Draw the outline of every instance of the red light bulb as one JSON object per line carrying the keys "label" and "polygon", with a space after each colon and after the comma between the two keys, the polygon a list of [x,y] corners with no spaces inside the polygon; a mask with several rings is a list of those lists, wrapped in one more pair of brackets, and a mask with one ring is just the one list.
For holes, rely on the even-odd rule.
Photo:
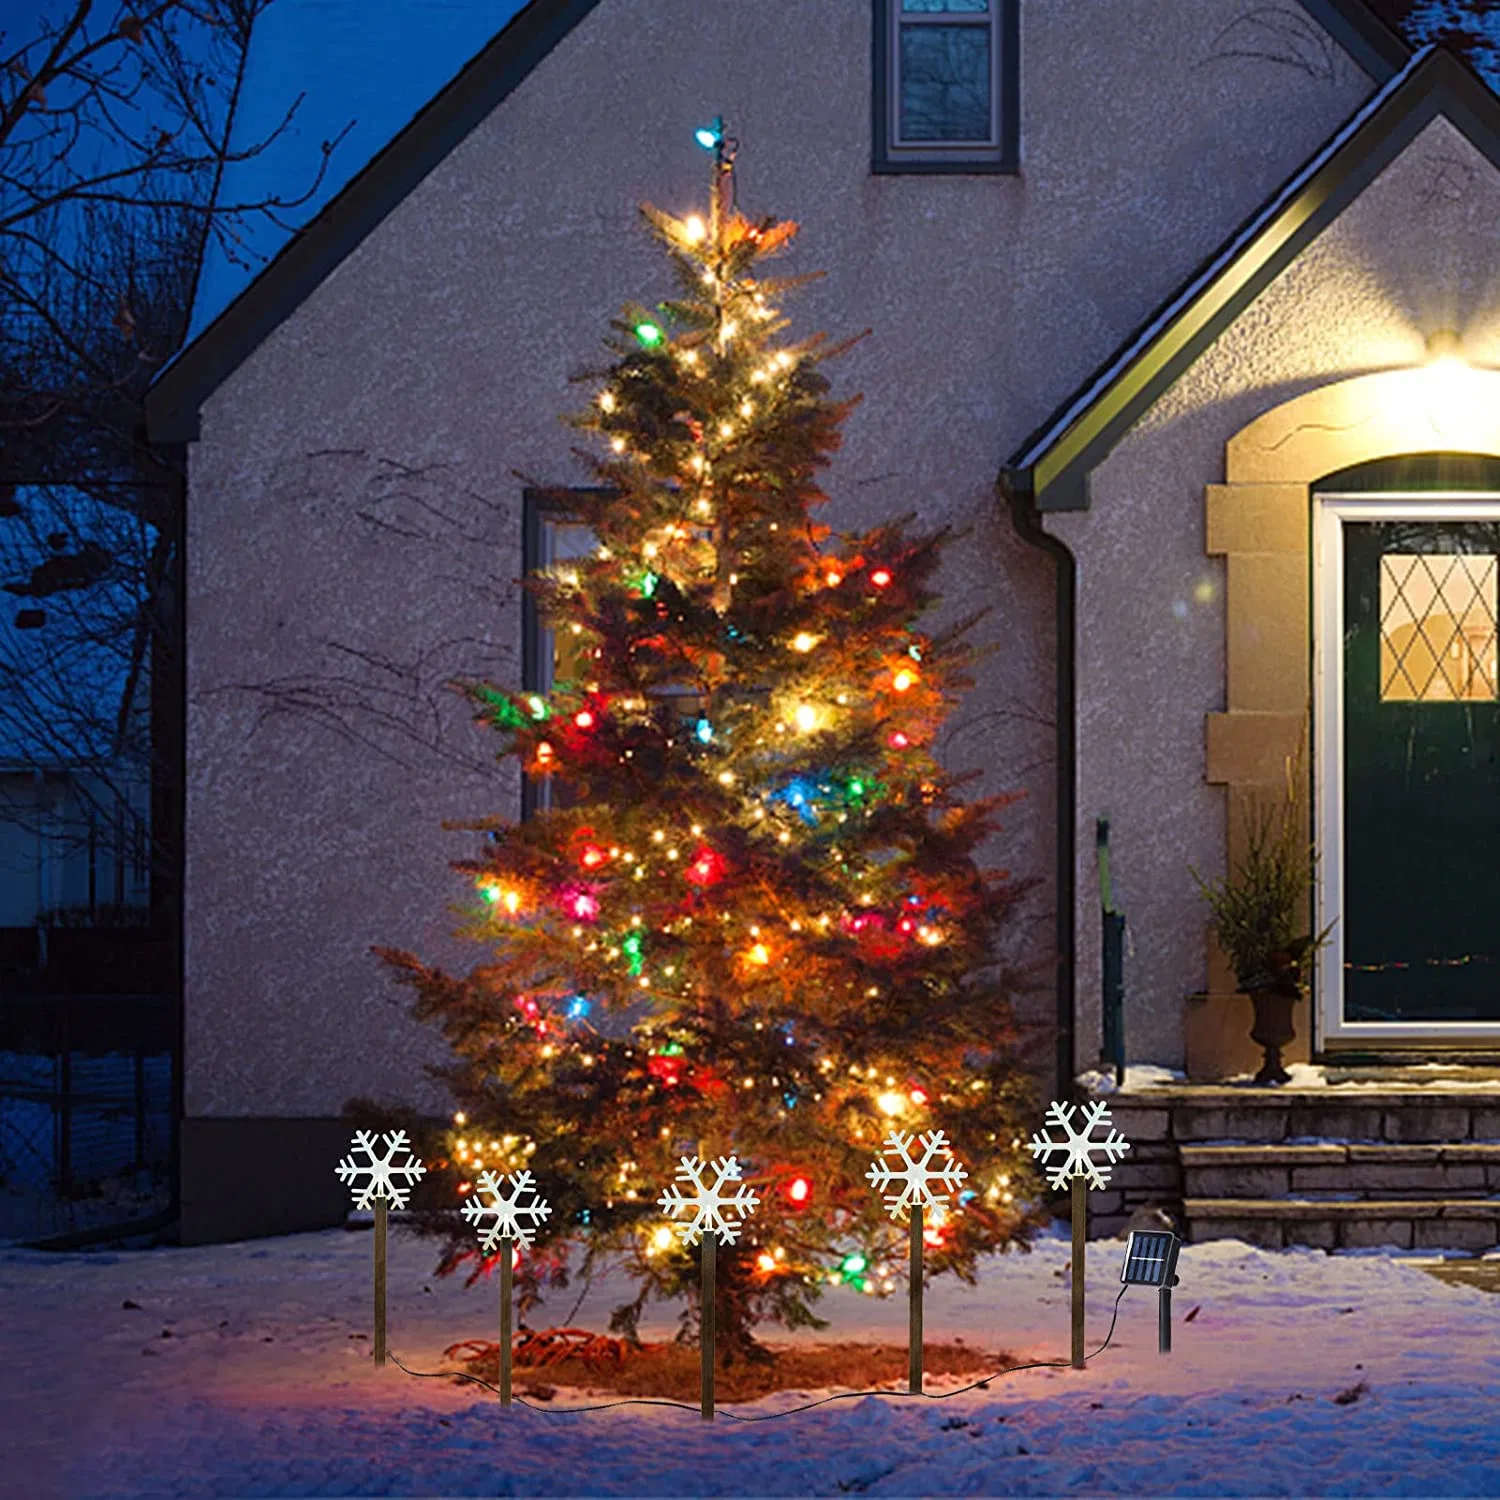
{"label": "red light bulb", "polygon": [[812,1185],[809,1179],[803,1176],[799,1176],[792,1179],[787,1188],[787,1194],[792,1203],[803,1204],[811,1197]]}
{"label": "red light bulb", "polygon": [[870,580],[873,586],[880,588],[886,588],[892,581],[892,575],[888,569],[879,568],[870,573]]}
{"label": "red light bulb", "polygon": [[703,845],[695,853],[693,859],[686,871],[686,878],[693,883],[702,886],[711,885],[721,878],[724,872],[724,860],[711,846]]}
{"label": "red light bulb", "polygon": [[575,717],[574,722],[577,727],[584,730],[592,728],[595,722],[594,716],[591,711],[583,709]]}

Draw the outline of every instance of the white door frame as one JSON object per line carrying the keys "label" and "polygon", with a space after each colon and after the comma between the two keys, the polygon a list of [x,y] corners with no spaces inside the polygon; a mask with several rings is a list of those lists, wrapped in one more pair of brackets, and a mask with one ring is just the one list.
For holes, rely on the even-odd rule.
{"label": "white door frame", "polygon": [[1321,1046],[1335,1048],[1382,1039],[1409,1045],[1415,1041],[1437,1044],[1500,1040],[1500,1022],[1345,1022],[1343,1018],[1343,850],[1344,746],[1343,698],[1344,572],[1343,522],[1422,518],[1435,521],[1500,520],[1500,494],[1492,492],[1451,492],[1325,493],[1313,491],[1313,587],[1314,799],[1318,864],[1315,886],[1317,931],[1335,923],[1329,942],[1320,955],[1314,980]]}

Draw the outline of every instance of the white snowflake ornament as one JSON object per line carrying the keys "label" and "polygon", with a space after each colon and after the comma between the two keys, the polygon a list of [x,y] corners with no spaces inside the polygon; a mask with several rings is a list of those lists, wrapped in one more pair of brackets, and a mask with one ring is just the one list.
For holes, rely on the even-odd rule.
{"label": "white snowflake ornament", "polygon": [[[534,1232],[551,1214],[550,1205],[537,1194],[531,1171],[523,1170],[506,1177],[489,1170],[479,1173],[475,1192],[464,1200],[462,1215],[479,1229],[481,1247],[485,1253],[493,1253],[502,1238],[515,1239],[522,1248],[529,1249],[533,1242]],[[494,1222],[485,1228],[480,1221],[491,1217]],[[501,1190],[508,1185],[508,1195]]]}
{"label": "white snowflake ornament", "polygon": [[[892,1217],[904,1222],[909,1219],[911,1208],[948,1209],[950,1194],[968,1177],[965,1169],[954,1157],[943,1130],[933,1130],[919,1137],[894,1130],[866,1175],[877,1191],[882,1191],[886,1208]],[[921,1146],[920,1158],[911,1154],[914,1141]],[[900,1191],[884,1192],[895,1184],[901,1184]],[[944,1190],[936,1191],[933,1184],[940,1184]]]}
{"label": "white snowflake ornament", "polygon": [[[741,1182],[742,1169],[736,1157],[730,1156],[708,1163],[698,1158],[684,1156],[681,1160],[674,1183],[669,1185],[659,1201],[662,1211],[675,1221],[673,1225],[685,1246],[695,1244],[705,1232],[714,1232],[724,1244],[733,1244],[737,1240],[741,1223],[760,1203],[759,1195]],[[691,1221],[680,1221],[677,1216],[690,1208],[695,1213]],[[713,1183],[705,1183],[702,1174],[710,1168],[716,1176]],[[683,1193],[677,1182],[687,1183],[693,1190],[692,1197]],[[731,1184],[739,1184],[731,1195],[724,1190]],[[726,1218],[726,1211],[738,1217],[733,1224]]]}
{"label": "white snowflake ornament", "polygon": [[[350,1154],[337,1164],[336,1173],[344,1183],[353,1186],[357,1177],[368,1176],[370,1181],[355,1193],[354,1206],[357,1211],[370,1209],[377,1198],[385,1199],[395,1209],[404,1209],[412,1184],[426,1173],[425,1165],[409,1154],[404,1161],[397,1161],[398,1154],[408,1151],[408,1138],[405,1130],[386,1132],[384,1136],[385,1156],[377,1155],[375,1132],[360,1130],[355,1133]],[[367,1160],[363,1163],[357,1161],[354,1153],[362,1152]],[[404,1187],[395,1181],[398,1176],[405,1179]]]}
{"label": "white snowflake ornament", "polygon": [[[1067,1135],[1064,1140],[1056,1141],[1044,1132],[1033,1135],[1029,1148],[1038,1159],[1049,1163],[1054,1152],[1066,1153],[1060,1165],[1046,1167],[1049,1184],[1055,1190],[1074,1177],[1085,1177],[1092,1188],[1102,1189],[1106,1186],[1113,1161],[1123,1156],[1130,1143],[1112,1126],[1106,1101],[1096,1101],[1081,1107],[1083,1111],[1082,1130],[1074,1126],[1074,1105],[1054,1102],[1049,1105],[1048,1120],[1061,1126]],[[1107,1137],[1096,1140],[1091,1138],[1095,1125],[1111,1127]],[[1104,1157],[1102,1167],[1093,1160],[1092,1152],[1102,1152]]]}

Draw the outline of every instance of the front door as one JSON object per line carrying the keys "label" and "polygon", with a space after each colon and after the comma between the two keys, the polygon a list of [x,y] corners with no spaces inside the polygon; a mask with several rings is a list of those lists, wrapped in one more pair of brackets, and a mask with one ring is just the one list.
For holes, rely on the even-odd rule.
{"label": "front door", "polygon": [[1492,497],[1320,496],[1317,558],[1320,589],[1318,784],[1321,922],[1335,922],[1334,939],[1321,964],[1319,1005],[1325,1043],[1386,1040],[1399,1047],[1500,1037],[1500,673],[1496,636],[1500,551],[1500,501]]}

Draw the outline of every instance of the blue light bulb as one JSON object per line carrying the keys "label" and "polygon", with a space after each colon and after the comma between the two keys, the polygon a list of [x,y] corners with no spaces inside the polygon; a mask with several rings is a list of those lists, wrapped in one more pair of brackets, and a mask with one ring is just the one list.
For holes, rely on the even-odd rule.
{"label": "blue light bulb", "polygon": [[700,743],[707,744],[712,742],[714,737],[713,727],[707,718],[699,718],[695,727],[695,734]]}

